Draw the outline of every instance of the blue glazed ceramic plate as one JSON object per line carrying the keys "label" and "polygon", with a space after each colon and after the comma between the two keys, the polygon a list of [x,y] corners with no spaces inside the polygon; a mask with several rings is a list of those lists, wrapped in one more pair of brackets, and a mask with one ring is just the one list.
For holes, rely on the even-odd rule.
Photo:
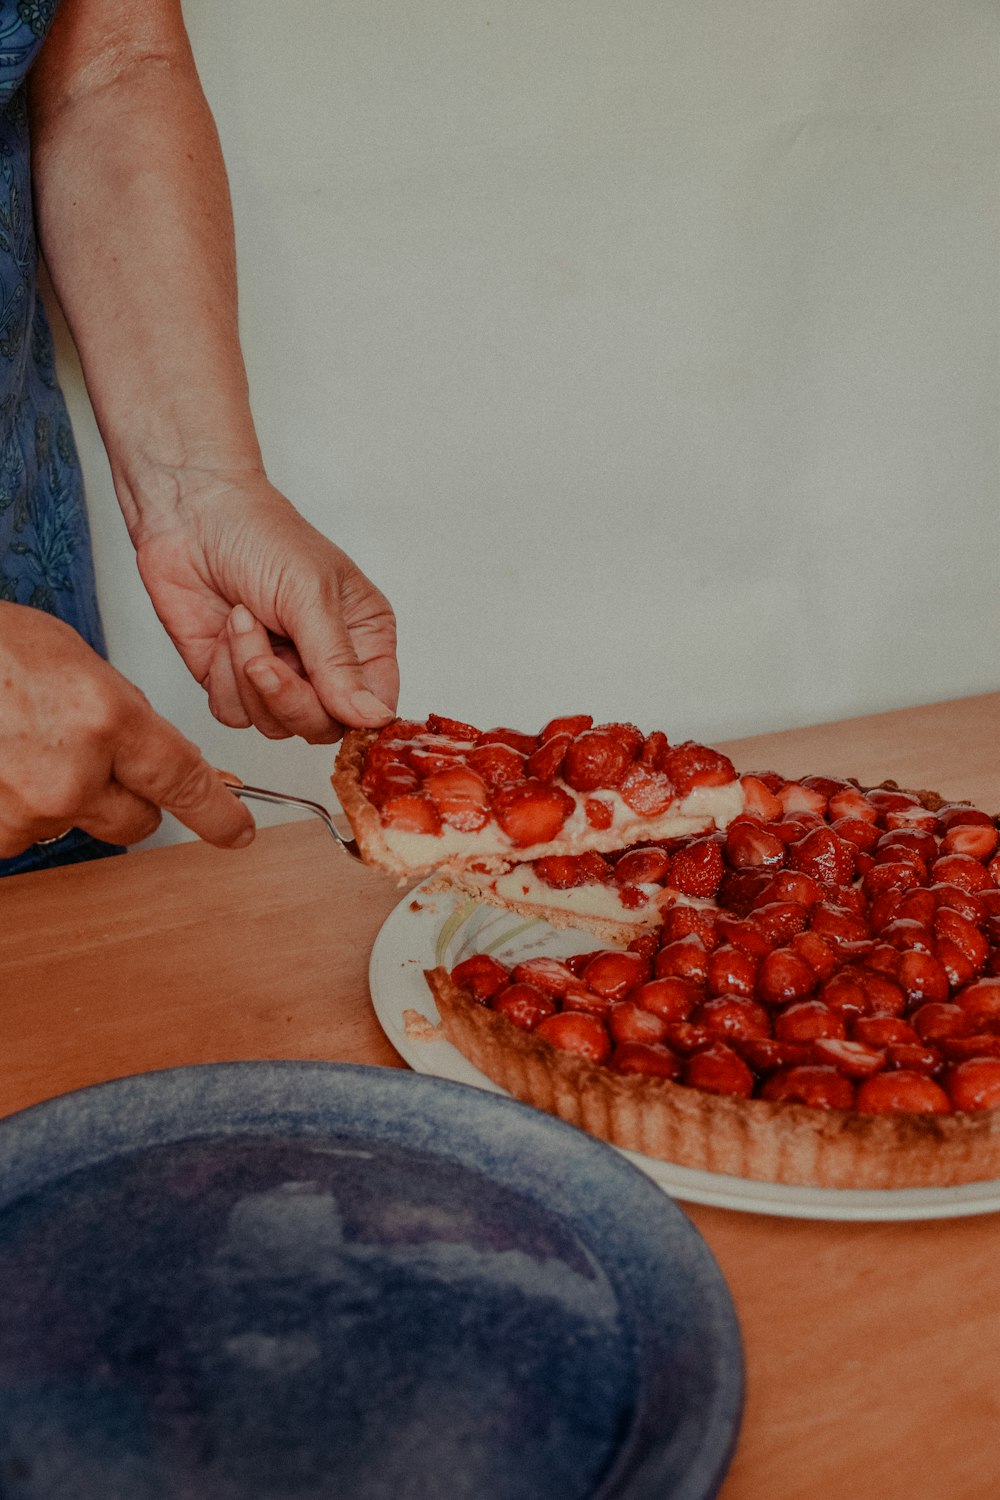
{"label": "blue glazed ceramic plate", "polygon": [[57,1099],[0,1122],[0,1488],[4,1500],[508,1500],[704,1500],[716,1494],[732,1455],[742,1406],[742,1351],[731,1299],[709,1250],[687,1219],[654,1185],[612,1150],[551,1118],[471,1087],[389,1070],[308,1062],[207,1065],[128,1078]]}

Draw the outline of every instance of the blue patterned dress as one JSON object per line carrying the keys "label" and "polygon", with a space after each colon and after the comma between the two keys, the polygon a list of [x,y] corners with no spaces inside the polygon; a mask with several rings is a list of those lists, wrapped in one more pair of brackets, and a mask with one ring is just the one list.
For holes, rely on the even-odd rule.
{"label": "blue patterned dress", "polygon": [[[59,0],[0,0],[0,599],[42,609],[70,623],[103,655],[104,641],[97,603],[81,472],[67,411],[56,378],[52,335],[37,289],[37,248],[33,216],[25,78],[51,24]],[[0,860],[0,875],[93,857],[111,850],[75,831],[54,845],[33,848],[13,860]]]}

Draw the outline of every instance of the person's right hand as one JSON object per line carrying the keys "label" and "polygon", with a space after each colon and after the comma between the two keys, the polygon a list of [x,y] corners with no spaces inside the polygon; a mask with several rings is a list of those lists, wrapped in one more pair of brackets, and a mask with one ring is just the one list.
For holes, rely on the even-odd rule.
{"label": "person's right hand", "polygon": [[70,626],[36,609],[0,601],[0,857],[10,857],[42,840],[55,838],[75,826],[107,842],[129,844],[144,839],[158,827],[164,808],[206,841],[223,847],[241,847],[253,839],[254,823],[249,811],[228,789],[194,744],[154,711],[140,691],[92,650]]}

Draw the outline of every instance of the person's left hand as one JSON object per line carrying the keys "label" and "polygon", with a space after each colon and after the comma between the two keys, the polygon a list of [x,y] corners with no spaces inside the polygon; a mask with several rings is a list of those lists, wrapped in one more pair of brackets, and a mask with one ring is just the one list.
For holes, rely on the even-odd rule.
{"label": "person's left hand", "polygon": [[395,621],[390,604],[345,553],[309,524],[262,475],[252,471],[184,495],[170,514],[139,525],[133,534],[139,570],[157,614],[193,675],[206,689],[214,716],[229,727],[255,726],[270,739],[298,735],[312,743],[335,743],[348,727],[378,727],[393,718],[399,683],[395,649]]}

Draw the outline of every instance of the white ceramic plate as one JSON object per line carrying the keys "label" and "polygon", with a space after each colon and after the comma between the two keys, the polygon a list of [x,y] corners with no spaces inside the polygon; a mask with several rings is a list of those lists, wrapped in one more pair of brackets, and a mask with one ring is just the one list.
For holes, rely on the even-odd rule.
{"label": "white ceramic plate", "polygon": [[[370,985],[376,1014],[392,1045],[415,1071],[503,1093],[436,1030],[439,1016],[422,972],[441,964],[449,968],[474,952],[489,951],[508,964],[539,953],[562,957],[597,943],[581,932],[555,931],[542,921],[526,921],[508,912],[446,894],[431,894],[420,886],[404,898],[386,920],[374,946],[370,966]],[[977,1182],[952,1188],[860,1191],[787,1186],[697,1171],[624,1150],[623,1154],[673,1197],[683,1201],[778,1216],[856,1221],[916,1220],[971,1215],[1000,1210],[1000,1181]]]}

